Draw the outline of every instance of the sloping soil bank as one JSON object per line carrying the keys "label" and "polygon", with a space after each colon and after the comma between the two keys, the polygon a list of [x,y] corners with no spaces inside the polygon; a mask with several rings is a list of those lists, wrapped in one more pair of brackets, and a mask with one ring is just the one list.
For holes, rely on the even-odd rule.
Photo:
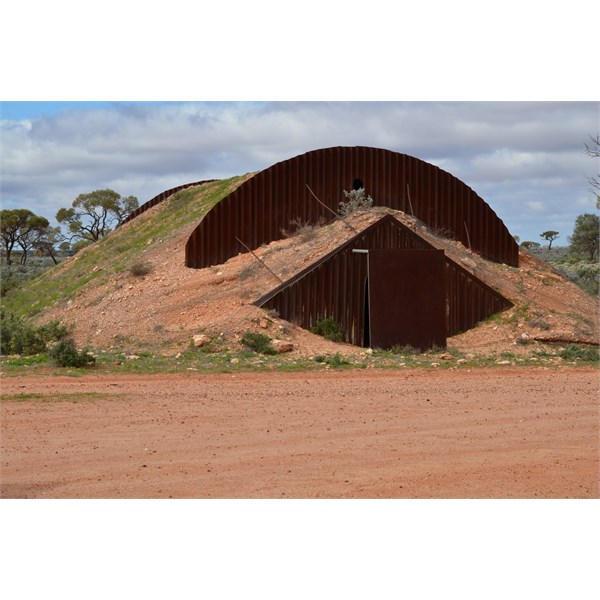
{"label": "sloping soil bank", "polygon": [[597,369],[519,369],[509,368],[450,371],[372,371],[209,375],[113,376],[10,378],[2,381],[1,496],[7,498],[599,498],[599,383]]}
{"label": "sloping soil bank", "polygon": [[[515,307],[462,334],[448,339],[448,347],[459,352],[485,356],[507,352],[522,354],[546,350],[543,340],[560,340],[561,344],[580,343],[597,344],[600,336],[598,301],[554,272],[550,266],[522,251],[519,269],[493,263],[475,254],[458,242],[437,236],[407,214],[380,208],[353,214],[345,222],[337,221],[322,227],[305,227],[294,235],[232,258],[223,264],[203,269],[185,268],[184,248],[194,223],[149,240],[147,247],[129,260],[144,263],[150,272],[145,276],[135,276],[121,263],[115,268],[115,260],[125,261],[117,250],[96,256],[109,242],[118,248],[134,237],[154,218],[170,214],[169,204],[165,203],[151,209],[101,242],[65,261],[62,268],[74,270],[78,263],[86,261],[91,270],[87,277],[98,276],[76,292],[68,301],[64,298],[48,307],[38,318],[42,321],[54,319],[73,325],[77,342],[95,349],[116,350],[130,354],[142,351],[174,355],[187,349],[194,334],[204,333],[230,349],[240,349],[240,340],[246,331],[259,332],[293,344],[295,357],[340,352],[347,356],[359,354],[364,349],[344,344],[334,344],[254,306],[256,300],[336,248],[355,234],[347,225],[361,231],[386,214],[390,214],[438,248],[443,249],[450,258],[509,299]],[[57,278],[51,289],[60,289],[61,283]],[[58,269],[47,277],[58,277],[62,271]]]}

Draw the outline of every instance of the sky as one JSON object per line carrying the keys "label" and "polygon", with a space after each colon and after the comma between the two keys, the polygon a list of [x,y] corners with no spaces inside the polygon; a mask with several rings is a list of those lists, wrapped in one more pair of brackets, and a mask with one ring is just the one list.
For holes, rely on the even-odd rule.
{"label": "sky", "polygon": [[598,172],[597,164],[584,153],[584,144],[599,130],[600,104],[596,102],[563,102],[339,101],[205,102],[18,101],[0,103],[2,208],[28,208],[52,221],[59,208],[68,207],[79,194],[109,187],[124,196],[135,195],[141,204],[166,189],[197,180],[228,177],[256,171],[310,150],[333,146],[374,146],[414,156],[450,172],[475,190],[503,220],[511,233],[523,240],[542,241],[539,234],[550,229],[561,233],[554,245],[567,244],[577,215],[596,210],[587,178]]}

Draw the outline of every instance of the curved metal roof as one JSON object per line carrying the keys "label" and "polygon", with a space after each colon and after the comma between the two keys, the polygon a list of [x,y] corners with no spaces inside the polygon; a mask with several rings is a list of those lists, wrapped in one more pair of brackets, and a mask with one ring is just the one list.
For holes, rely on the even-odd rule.
{"label": "curved metal roof", "polygon": [[200,268],[222,263],[246,249],[239,242],[252,249],[283,237],[282,229],[289,229],[291,220],[298,219],[302,222],[315,223],[320,219],[331,220],[344,198],[343,192],[361,184],[372,198],[374,206],[386,206],[413,215],[435,230],[444,232],[486,258],[514,266],[518,266],[518,246],[502,221],[483,199],[464,183],[449,173],[420,159],[388,150],[365,147],[333,147],[311,151],[278,163],[258,173],[217,204],[203,219],[192,233],[186,245],[186,263],[188,267]]}

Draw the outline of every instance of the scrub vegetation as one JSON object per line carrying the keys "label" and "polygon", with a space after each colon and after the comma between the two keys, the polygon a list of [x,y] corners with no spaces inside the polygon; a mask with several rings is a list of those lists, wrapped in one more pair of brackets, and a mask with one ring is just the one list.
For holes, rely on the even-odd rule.
{"label": "scrub vegetation", "polygon": [[61,367],[47,352],[29,356],[10,355],[0,357],[0,367],[6,377],[29,375],[33,376],[62,375],[77,377],[93,374],[210,373],[264,372],[274,371],[291,372],[330,369],[401,369],[453,370],[486,367],[508,368],[521,367],[534,367],[542,369],[554,369],[577,366],[597,366],[600,360],[598,347],[582,344],[561,344],[528,345],[525,352],[522,346],[517,345],[514,352],[503,352],[484,356],[439,349],[423,352],[408,347],[389,350],[367,350],[357,355],[345,355],[339,352],[323,353],[312,356],[301,356],[293,353],[281,354],[269,354],[270,338],[266,337],[268,341],[264,347],[260,341],[255,349],[245,344],[237,351],[216,345],[210,349],[189,348],[176,356],[147,352],[130,355],[124,350],[94,350],[93,356],[84,350],[79,352],[95,360],[93,370],[88,362],[82,365]]}
{"label": "scrub vegetation", "polygon": [[339,342],[343,341],[343,334],[339,325],[332,317],[320,316],[313,327],[311,328],[311,332],[333,342]]}
{"label": "scrub vegetation", "polygon": [[250,349],[260,354],[269,355],[274,355],[276,352],[272,345],[272,341],[270,337],[266,335],[249,331],[246,331],[243,336],[241,342]]}
{"label": "scrub vegetation", "polygon": [[597,257],[594,259],[590,259],[589,250],[585,249],[580,251],[571,247],[556,246],[551,248],[543,248],[539,246],[529,246],[527,241],[520,245],[529,251],[531,254],[539,258],[550,265],[561,275],[576,284],[591,295],[596,296],[600,293],[600,262]]}
{"label": "scrub vegetation", "polygon": [[62,261],[48,276],[25,280],[24,285],[8,290],[3,300],[3,307],[19,316],[30,316],[57,302],[66,304],[88,286],[109,285],[115,274],[123,272],[139,273],[138,265],[144,265],[144,251],[151,244],[160,242],[164,244],[181,228],[200,219],[217,203],[241,184],[248,176],[242,176],[185,189],[175,194],[160,205],[161,217],[157,219],[146,219],[144,213],[135,219],[135,227],[118,228],[76,254]]}
{"label": "scrub vegetation", "polygon": [[340,203],[339,208],[339,214],[343,216],[347,216],[360,210],[367,210],[371,209],[373,205],[373,201],[372,197],[366,194],[364,188],[360,188],[358,189],[349,191],[344,191],[345,200]]}

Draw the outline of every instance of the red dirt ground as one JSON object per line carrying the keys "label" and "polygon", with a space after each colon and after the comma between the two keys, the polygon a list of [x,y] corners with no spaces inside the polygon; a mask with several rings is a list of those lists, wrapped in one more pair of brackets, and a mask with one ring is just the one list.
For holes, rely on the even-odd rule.
{"label": "red dirt ground", "polygon": [[112,376],[6,378],[2,380],[1,494],[3,498],[599,498],[599,380],[597,369],[519,369],[509,368],[450,371],[372,371],[204,375]]}

